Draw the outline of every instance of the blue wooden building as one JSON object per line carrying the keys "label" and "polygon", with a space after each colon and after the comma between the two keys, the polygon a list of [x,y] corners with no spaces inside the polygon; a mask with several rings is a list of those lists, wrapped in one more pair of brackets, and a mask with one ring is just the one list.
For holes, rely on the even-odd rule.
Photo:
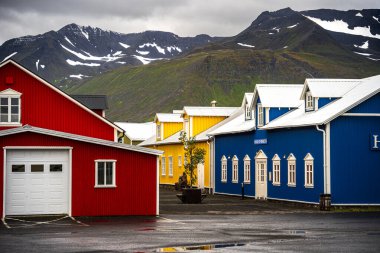
{"label": "blue wooden building", "polygon": [[363,79],[306,79],[304,85],[258,84],[254,92],[245,94],[240,110],[226,120],[210,133],[213,139],[214,159],[214,193],[240,195],[243,183],[245,195],[257,198],[282,200],[316,204],[319,204],[321,194],[331,195],[331,205],[380,205],[380,75]]}

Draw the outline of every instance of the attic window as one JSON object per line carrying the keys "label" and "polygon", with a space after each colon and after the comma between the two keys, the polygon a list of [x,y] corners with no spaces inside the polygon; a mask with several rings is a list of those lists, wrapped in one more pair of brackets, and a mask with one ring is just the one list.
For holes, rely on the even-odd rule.
{"label": "attic window", "polygon": [[258,126],[263,126],[264,124],[264,117],[263,108],[261,104],[256,105],[258,106],[257,110],[258,116]]}
{"label": "attic window", "polygon": [[156,133],[157,139],[161,139],[161,124],[157,124],[156,127]]}
{"label": "attic window", "polygon": [[314,109],[314,100],[312,95],[311,92],[307,92],[306,95],[306,111],[313,111]]}
{"label": "attic window", "polygon": [[20,98],[21,94],[11,89],[8,89],[0,93],[0,124],[20,124],[21,100]]}
{"label": "attic window", "polygon": [[251,112],[250,107],[248,103],[246,103],[245,110],[245,116],[246,120],[250,120],[251,118]]}

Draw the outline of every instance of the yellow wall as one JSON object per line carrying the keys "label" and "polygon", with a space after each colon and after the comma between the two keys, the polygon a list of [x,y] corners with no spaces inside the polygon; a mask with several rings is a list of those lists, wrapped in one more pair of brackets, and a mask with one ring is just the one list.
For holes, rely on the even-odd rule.
{"label": "yellow wall", "polygon": [[200,133],[206,130],[224,120],[227,117],[219,116],[192,116],[192,136],[198,135]]}
{"label": "yellow wall", "polygon": [[163,135],[160,140],[163,140],[167,138],[181,130],[182,130],[183,126],[183,123],[181,122],[162,122],[157,121],[156,124],[156,133],[157,131],[157,125],[162,124],[161,127],[163,127]]}
{"label": "yellow wall", "polygon": [[[149,148],[160,150],[165,152],[160,158],[160,184],[167,184],[174,185],[178,180],[184,171],[184,166],[183,168],[184,160],[184,152],[182,144],[169,144],[165,145],[151,146]],[[204,148],[206,151],[204,169],[204,186],[209,189],[210,186],[210,160],[209,162],[210,150],[209,145],[205,142],[199,142],[196,146],[200,148]],[[166,174],[162,175],[161,157],[166,157]],[[171,155],[173,158],[173,176],[169,176],[169,158]],[[178,166],[178,156],[180,155],[182,159],[182,166]],[[197,170],[195,167],[195,174],[197,174]]]}

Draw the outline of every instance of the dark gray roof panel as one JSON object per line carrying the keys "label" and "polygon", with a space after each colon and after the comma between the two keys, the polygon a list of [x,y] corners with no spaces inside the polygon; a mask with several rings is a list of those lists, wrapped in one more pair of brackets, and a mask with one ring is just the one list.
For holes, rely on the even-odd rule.
{"label": "dark gray roof panel", "polygon": [[108,109],[107,95],[71,95],[71,97],[78,101],[90,109],[94,110],[95,109],[99,109],[103,110]]}

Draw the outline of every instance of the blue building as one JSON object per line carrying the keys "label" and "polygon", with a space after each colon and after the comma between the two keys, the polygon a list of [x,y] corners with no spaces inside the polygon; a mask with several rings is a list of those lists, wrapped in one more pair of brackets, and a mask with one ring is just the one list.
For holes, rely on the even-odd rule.
{"label": "blue building", "polygon": [[363,79],[306,79],[304,85],[257,84],[254,93],[245,94],[240,110],[223,122],[220,126],[209,133],[213,137],[214,163],[214,193],[241,195],[241,185],[244,184],[245,194],[252,197],[318,204],[321,194],[331,194],[331,205],[380,205],[380,75]]}

